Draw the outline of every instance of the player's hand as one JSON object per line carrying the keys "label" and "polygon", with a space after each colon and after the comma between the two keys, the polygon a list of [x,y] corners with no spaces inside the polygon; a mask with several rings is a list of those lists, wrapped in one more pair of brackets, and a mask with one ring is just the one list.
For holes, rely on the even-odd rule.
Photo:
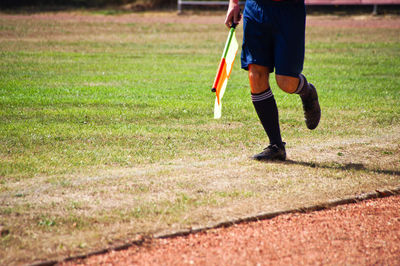
{"label": "player's hand", "polygon": [[231,28],[234,24],[238,25],[241,19],[240,10],[238,0],[230,0],[228,10],[226,15],[225,24],[228,28]]}

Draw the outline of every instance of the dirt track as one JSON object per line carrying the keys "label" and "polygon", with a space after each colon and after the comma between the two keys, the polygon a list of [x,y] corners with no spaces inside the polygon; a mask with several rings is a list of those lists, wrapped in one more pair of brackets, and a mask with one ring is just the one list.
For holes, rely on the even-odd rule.
{"label": "dirt track", "polygon": [[126,265],[130,264],[149,265],[279,265],[287,264],[292,265],[304,264],[345,265],[370,265],[374,264],[385,265],[400,265],[400,195],[386,198],[370,200],[359,203],[339,206],[332,209],[305,214],[294,214],[284,215],[268,220],[237,225],[227,228],[223,228],[172,239],[159,239],[147,242],[141,247],[134,246],[126,250],[91,257],[84,261],[77,261],[68,263],[69,265],[82,263],[92,265],[104,264],[113,265]]}

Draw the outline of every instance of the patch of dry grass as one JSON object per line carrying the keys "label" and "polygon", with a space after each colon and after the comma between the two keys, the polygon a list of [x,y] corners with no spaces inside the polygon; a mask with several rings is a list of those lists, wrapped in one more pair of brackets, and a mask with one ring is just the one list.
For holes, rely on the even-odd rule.
{"label": "patch of dry grass", "polygon": [[208,225],[227,220],[263,212],[294,208],[320,203],[328,200],[398,185],[400,180],[400,139],[399,128],[394,128],[385,134],[370,138],[330,140],[326,142],[303,145],[288,148],[289,160],[284,163],[261,163],[252,161],[245,155],[222,159],[216,158],[212,151],[209,155],[214,160],[198,161],[192,158],[165,162],[134,168],[107,169],[102,171],[95,171],[95,175],[78,175],[58,177],[43,177],[7,184],[7,190],[1,193],[2,204],[1,213],[3,218],[7,217],[7,227],[11,232],[9,236],[2,239],[3,247],[6,242],[13,243],[1,251],[4,263],[21,262],[59,258],[115,244],[144,235]]}

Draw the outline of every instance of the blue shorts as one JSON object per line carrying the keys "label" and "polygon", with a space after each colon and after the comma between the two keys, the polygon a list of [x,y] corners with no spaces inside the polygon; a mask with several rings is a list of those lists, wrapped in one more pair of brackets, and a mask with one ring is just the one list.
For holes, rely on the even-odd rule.
{"label": "blue shorts", "polygon": [[248,64],[255,64],[269,67],[271,72],[275,70],[276,74],[297,77],[303,71],[305,43],[305,31],[306,15],[305,6],[303,1],[297,2],[282,1],[278,2],[267,0],[247,0],[243,16],[243,28],[244,32],[241,59],[242,68],[248,70]]}

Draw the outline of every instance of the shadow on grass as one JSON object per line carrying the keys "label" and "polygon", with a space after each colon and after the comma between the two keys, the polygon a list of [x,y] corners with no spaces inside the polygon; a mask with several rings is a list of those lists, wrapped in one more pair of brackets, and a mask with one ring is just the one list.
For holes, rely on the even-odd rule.
{"label": "shadow on grass", "polygon": [[345,170],[343,171],[350,170],[363,171],[376,173],[379,174],[384,174],[395,175],[400,176],[400,171],[395,170],[375,169],[369,169],[362,164],[358,163],[354,163],[342,164],[337,162],[325,163],[307,162],[290,160],[290,159],[283,162],[279,162],[277,163],[288,164],[306,166],[308,167],[315,168],[333,169],[338,170]]}

